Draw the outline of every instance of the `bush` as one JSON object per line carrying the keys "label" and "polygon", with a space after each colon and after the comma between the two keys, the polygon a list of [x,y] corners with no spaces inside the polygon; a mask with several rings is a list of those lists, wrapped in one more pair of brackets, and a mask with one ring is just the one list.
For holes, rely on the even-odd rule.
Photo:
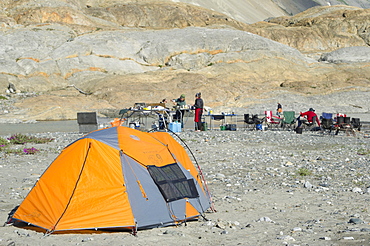
{"label": "bush", "polygon": [[25,135],[21,134],[15,134],[11,136],[12,137],[7,138],[11,144],[24,144],[30,141],[29,137]]}
{"label": "bush", "polygon": [[22,134],[15,134],[8,138],[8,139],[11,144],[20,144],[31,143],[35,143],[37,144],[50,142],[54,140],[55,139],[49,138],[38,138],[30,136],[29,136]]}
{"label": "bush", "polygon": [[357,152],[358,155],[365,155],[370,154],[370,149],[359,149]]}
{"label": "bush", "polygon": [[55,139],[51,138],[39,138],[33,137],[32,140],[33,143],[37,144],[41,144],[51,142]]}
{"label": "bush", "polygon": [[6,139],[0,137],[0,147],[3,147],[9,145],[9,141]]}
{"label": "bush", "polygon": [[38,152],[39,150],[33,147],[31,148],[26,148],[22,151],[26,154],[34,154]]}
{"label": "bush", "polygon": [[300,176],[308,176],[312,175],[312,171],[308,170],[310,169],[305,168],[301,168],[297,170],[297,174]]}
{"label": "bush", "polygon": [[34,154],[38,152],[39,152],[39,150],[33,147],[29,148],[24,148],[23,151],[20,149],[11,149],[10,146],[12,144],[18,144],[33,143],[38,144],[47,143],[52,141],[55,139],[49,138],[39,138],[22,134],[13,134],[12,136],[6,139],[2,138],[0,138],[0,151],[9,154],[13,153],[18,154]]}
{"label": "bush", "polygon": [[18,149],[17,149],[6,148],[2,150],[4,153],[9,154],[22,154],[22,150]]}

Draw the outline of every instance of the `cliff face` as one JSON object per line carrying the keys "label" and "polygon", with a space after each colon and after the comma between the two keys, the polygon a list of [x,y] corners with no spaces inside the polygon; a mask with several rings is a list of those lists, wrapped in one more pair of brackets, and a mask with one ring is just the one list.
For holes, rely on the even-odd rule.
{"label": "cliff face", "polygon": [[347,6],[323,6],[309,9],[292,17],[279,17],[270,19],[268,23],[264,22],[256,23],[250,26],[255,28],[251,31],[257,34],[276,41],[290,46],[296,48],[305,53],[326,52],[332,51],[339,48],[357,46],[370,46],[370,9],[364,9]]}
{"label": "cliff face", "polygon": [[[301,94],[324,94],[356,88],[368,91],[370,62],[363,54],[367,54],[369,43],[369,10],[348,6],[320,6],[309,9],[294,16],[288,16],[281,11],[289,1],[270,2],[239,1],[235,8],[247,15],[252,11],[258,20],[268,16],[277,17],[251,24],[236,20],[242,16],[236,12],[224,14],[233,1],[201,1],[212,6],[224,7],[224,13],[194,5],[199,3],[195,1],[186,1],[193,4],[172,1],[76,0],[32,1],[28,0],[10,1],[0,2],[0,88],[6,89],[10,83],[14,84],[18,92],[34,92],[37,97],[25,98],[16,103],[17,111],[0,110],[1,117],[43,120],[75,118],[78,111],[116,109],[132,106],[137,101],[156,102],[164,98],[174,98],[183,93],[191,95],[201,90],[207,97],[207,105],[213,107],[243,107],[254,104],[258,100],[279,92]],[[297,11],[316,3],[294,1]],[[354,46],[361,46],[360,50],[350,48]],[[88,94],[83,96],[76,88]]]}
{"label": "cliff face", "polygon": [[370,0],[348,0],[344,1],[340,0],[249,0],[245,1],[235,0],[160,0],[162,1],[154,0],[111,0],[107,1],[89,0],[84,3],[94,7],[107,7],[117,3],[126,4],[132,3],[136,4],[141,3],[156,3],[160,2],[166,4],[171,2],[176,3],[183,3],[190,4],[218,12],[233,18],[235,20],[250,24],[264,20],[271,17],[295,15],[308,9],[317,6],[324,6],[345,5],[363,8],[370,8]]}
{"label": "cliff face", "polygon": [[293,0],[295,1],[289,0],[273,0],[273,2],[279,6],[282,9],[289,15],[295,15],[308,9],[313,7],[320,6],[327,6],[344,5],[362,8],[367,9],[365,8],[370,8],[370,1],[366,0],[348,0],[344,1],[338,0]]}

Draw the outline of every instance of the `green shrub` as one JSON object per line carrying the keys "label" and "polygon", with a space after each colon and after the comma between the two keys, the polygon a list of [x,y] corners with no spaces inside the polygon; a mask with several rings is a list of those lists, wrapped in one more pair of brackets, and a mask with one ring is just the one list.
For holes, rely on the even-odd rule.
{"label": "green shrub", "polygon": [[3,152],[7,154],[15,153],[16,154],[35,154],[40,151],[39,150],[33,147],[29,148],[19,149],[13,149],[9,147],[13,144],[21,144],[32,143],[39,144],[46,143],[50,142],[54,140],[53,138],[39,138],[22,134],[13,134],[12,136],[6,139],[0,137],[0,152]]}
{"label": "green shrub", "polygon": [[29,136],[22,134],[15,134],[8,138],[8,139],[11,144],[20,144],[31,143],[35,143],[37,144],[50,142],[54,140],[55,139],[49,138],[38,138],[30,136]]}
{"label": "green shrub", "polygon": [[39,138],[33,137],[32,139],[31,137],[31,142],[37,144],[41,144],[51,142],[55,139],[51,138]]}
{"label": "green shrub", "polygon": [[0,149],[0,151],[4,152],[6,154],[21,154],[24,152],[20,149],[12,149],[8,147],[3,147],[5,148]]}
{"label": "green shrub", "polygon": [[2,146],[3,147],[9,145],[9,141],[6,139],[0,137],[0,148]]}
{"label": "green shrub", "polygon": [[359,149],[357,152],[358,155],[365,155],[370,154],[370,149]]}
{"label": "green shrub", "polygon": [[15,134],[11,136],[12,137],[7,138],[11,144],[23,144],[28,143],[30,139],[31,138],[26,135],[20,134]]}
{"label": "green shrub", "polygon": [[312,175],[312,171],[308,170],[310,169],[305,168],[301,168],[297,170],[297,174],[300,176],[308,176]]}

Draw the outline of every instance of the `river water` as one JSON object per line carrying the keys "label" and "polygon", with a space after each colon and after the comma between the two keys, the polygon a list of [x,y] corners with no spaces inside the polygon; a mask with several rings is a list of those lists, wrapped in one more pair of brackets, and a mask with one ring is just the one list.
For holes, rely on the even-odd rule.
{"label": "river water", "polygon": [[79,126],[76,120],[68,120],[66,121],[41,121],[34,123],[28,123],[26,124],[22,123],[18,124],[0,124],[0,135],[7,135],[19,133],[25,134],[27,133],[31,133],[54,132],[78,132],[79,130]]}

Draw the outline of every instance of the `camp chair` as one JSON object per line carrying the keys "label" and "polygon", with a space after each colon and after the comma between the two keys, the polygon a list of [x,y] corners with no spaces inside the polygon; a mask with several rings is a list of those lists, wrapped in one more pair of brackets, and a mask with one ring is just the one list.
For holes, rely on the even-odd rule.
{"label": "camp chair", "polygon": [[321,129],[324,134],[327,132],[329,134],[335,129],[333,117],[333,114],[331,113],[327,113],[323,112],[321,117]]}
{"label": "camp chair", "polygon": [[361,126],[362,126],[360,122],[360,118],[352,118],[351,123],[353,129],[357,129],[359,131],[361,130]]}
{"label": "camp chair", "polygon": [[333,119],[322,118],[321,121],[321,128],[323,133],[324,133],[328,131],[328,132],[330,135],[331,131],[335,129]]}
{"label": "camp chair", "polygon": [[222,124],[221,125],[225,124],[225,115],[211,115],[211,129],[214,129],[214,121],[222,121]]}
{"label": "camp chair", "polygon": [[264,111],[265,115],[265,123],[267,124],[268,128],[275,128],[273,127],[277,128],[281,122],[281,118],[276,116],[274,116],[272,115],[272,111]]}
{"label": "camp chair", "polygon": [[323,112],[321,118],[322,119],[332,119],[333,121],[333,115],[334,114],[330,113]]}
{"label": "camp chair", "polygon": [[258,117],[258,114],[254,114],[256,115],[252,115],[252,119],[254,126],[254,128],[252,129],[257,130],[262,130],[262,123],[265,122],[265,117],[261,118]]}
{"label": "camp chair", "polygon": [[335,124],[335,130],[336,128],[335,136],[336,134],[337,136],[340,131],[344,131],[348,136],[350,132],[353,135],[355,135],[355,131],[353,127],[352,126],[350,117],[345,116],[347,115],[342,115],[338,114],[337,117],[337,121]]}
{"label": "camp chair", "polygon": [[248,126],[248,129],[250,125],[253,125],[253,128],[256,128],[254,127],[256,123],[254,122],[253,117],[250,117],[250,114],[244,114],[244,127],[247,128]]}
{"label": "camp chair", "polygon": [[256,114],[252,116],[252,120],[254,123],[255,124],[260,124],[264,122],[265,121],[265,117],[261,118],[259,118],[257,114]]}
{"label": "camp chair", "polygon": [[293,111],[283,111],[283,116],[282,123],[281,125],[284,130],[287,127],[289,127],[289,129],[293,129],[295,125],[296,120],[295,116],[295,112]]}

